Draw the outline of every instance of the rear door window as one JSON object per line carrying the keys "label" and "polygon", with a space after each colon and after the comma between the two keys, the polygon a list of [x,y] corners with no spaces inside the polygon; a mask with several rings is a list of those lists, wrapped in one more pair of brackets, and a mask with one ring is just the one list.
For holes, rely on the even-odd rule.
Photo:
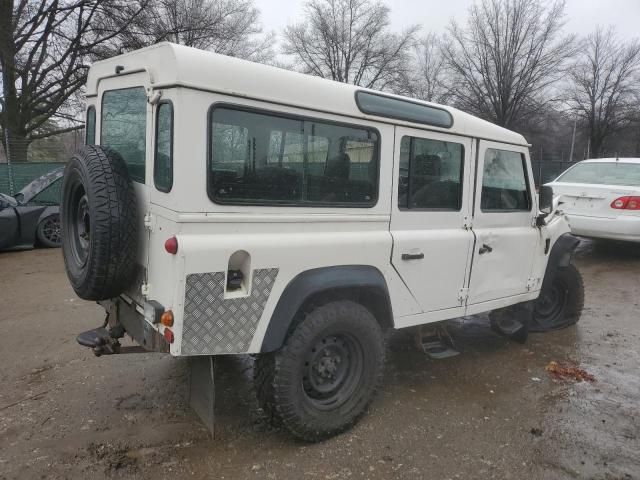
{"label": "rear door window", "polygon": [[523,153],[496,149],[487,149],[485,155],[482,184],[481,203],[481,210],[487,212],[526,211],[531,210],[531,204],[525,159]]}
{"label": "rear door window", "polygon": [[134,181],[145,183],[146,139],[146,125],[147,99],[145,90],[142,86],[124,89],[105,91],[102,98],[101,125],[101,145],[112,148],[122,156],[128,168],[129,174]]}
{"label": "rear door window", "polygon": [[398,193],[398,205],[400,209],[431,210],[448,210],[459,211],[462,206],[462,183],[464,152],[464,148],[461,144],[423,138],[404,136],[401,141],[400,162],[400,173]]}

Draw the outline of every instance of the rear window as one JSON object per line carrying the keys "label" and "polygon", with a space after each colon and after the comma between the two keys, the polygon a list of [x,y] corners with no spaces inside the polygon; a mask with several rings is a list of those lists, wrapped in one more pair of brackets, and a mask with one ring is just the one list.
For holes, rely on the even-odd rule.
{"label": "rear window", "polygon": [[218,203],[249,204],[259,205],[278,204],[295,206],[316,205],[367,207],[376,204],[378,188],[378,134],[373,129],[332,123],[316,119],[223,107],[216,107],[210,111],[209,128],[210,145],[209,153],[208,189],[210,198]]}
{"label": "rear window", "polygon": [[147,99],[144,87],[135,87],[123,89],[107,91],[103,94],[102,103],[100,135],[101,133],[101,145],[112,148],[120,154],[127,165],[130,176],[135,181],[145,184],[146,134],[146,117]]}
{"label": "rear window", "polygon": [[616,162],[592,162],[578,164],[561,175],[556,181],[568,183],[598,184],[628,186],[640,186],[640,164]]}

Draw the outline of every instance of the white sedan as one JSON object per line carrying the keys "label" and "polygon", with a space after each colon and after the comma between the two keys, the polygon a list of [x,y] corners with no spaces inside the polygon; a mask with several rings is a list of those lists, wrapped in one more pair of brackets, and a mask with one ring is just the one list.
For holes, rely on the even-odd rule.
{"label": "white sedan", "polygon": [[567,170],[555,180],[547,184],[552,187],[559,209],[567,214],[573,234],[586,237],[640,242],[640,158],[606,158],[608,159],[586,160],[578,163]]}

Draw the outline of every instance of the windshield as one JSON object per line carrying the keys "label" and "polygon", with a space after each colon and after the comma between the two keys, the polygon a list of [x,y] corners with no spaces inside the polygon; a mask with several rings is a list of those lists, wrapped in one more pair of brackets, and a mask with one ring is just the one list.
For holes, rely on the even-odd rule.
{"label": "windshield", "polygon": [[575,166],[567,171],[558,178],[555,182],[594,184],[629,186],[640,186],[640,164],[615,162],[594,162],[592,163],[582,163]]}

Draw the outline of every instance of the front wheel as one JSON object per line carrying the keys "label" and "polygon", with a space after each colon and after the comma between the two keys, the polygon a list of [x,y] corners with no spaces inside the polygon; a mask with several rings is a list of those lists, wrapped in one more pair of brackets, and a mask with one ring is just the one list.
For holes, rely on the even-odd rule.
{"label": "front wheel", "polygon": [[582,276],[578,270],[572,263],[567,266],[559,268],[553,281],[541,291],[539,296],[534,305],[532,321],[529,327],[529,331],[540,332],[559,329],[578,323],[584,304],[584,288]]}
{"label": "front wheel", "polygon": [[384,361],[384,342],[381,329],[374,316],[363,306],[350,300],[341,300],[322,305],[309,312],[287,339],[279,351],[259,356],[255,369],[256,389],[260,403],[276,424],[283,425],[296,437],[308,441],[318,441],[344,431],[357,422],[372,399],[382,376]]}

